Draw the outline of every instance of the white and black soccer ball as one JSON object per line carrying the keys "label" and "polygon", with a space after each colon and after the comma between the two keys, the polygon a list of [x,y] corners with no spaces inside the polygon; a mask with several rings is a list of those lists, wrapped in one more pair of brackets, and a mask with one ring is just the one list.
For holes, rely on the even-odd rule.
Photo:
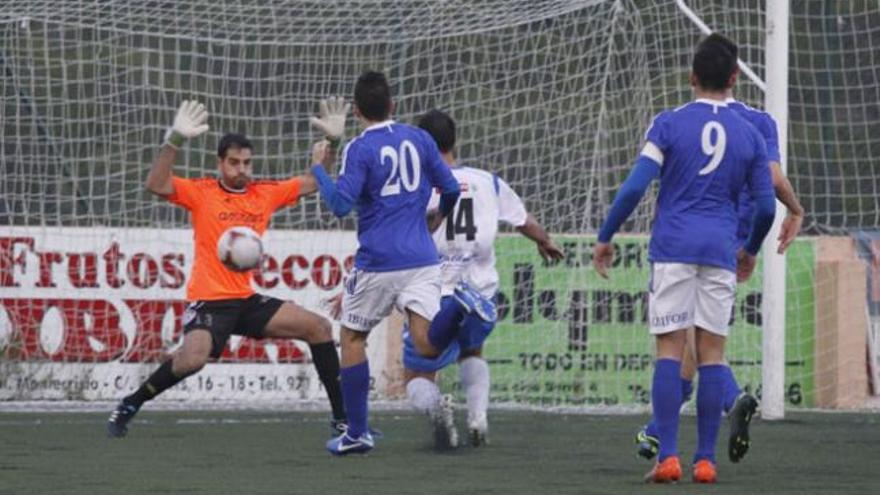
{"label": "white and black soccer ball", "polygon": [[218,257],[225,266],[231,270],[241,272],[252,270],[258,267],[263,254],[263,243],[258,233],[249,227],[237,226],[224,231],[217,244]]}

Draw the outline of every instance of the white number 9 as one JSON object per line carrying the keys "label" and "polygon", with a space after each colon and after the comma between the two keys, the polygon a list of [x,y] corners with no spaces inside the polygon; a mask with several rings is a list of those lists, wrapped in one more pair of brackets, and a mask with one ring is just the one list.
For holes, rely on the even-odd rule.
{"label": "white number 9", "polygon": [[[706,175],[714,171],[720,164],[723,158],[726,147],[726,133],[724,128],[718,121],[710,121],[705,124],[702,130],[701,142],[702,146],[702,150],[704,154],[711,156],[709,163],[699,171],[699,175]],[[713,130],[716,137],[714,143],[712,141]]]}

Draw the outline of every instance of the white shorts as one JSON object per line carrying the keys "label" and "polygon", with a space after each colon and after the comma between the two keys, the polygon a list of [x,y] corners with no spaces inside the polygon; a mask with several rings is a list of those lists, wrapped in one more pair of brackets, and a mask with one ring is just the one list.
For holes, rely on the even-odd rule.
{"label": "white shorts", "polygon": [[440,309],[441,287],[442,282],[439,264],[406,270],[383,272],[368,272],[355,269],[351,272],[346,280],[342,303],[341,325],[355,331],[368,332],[384,318],[390,314],[393,306],[403,313],[406,308],[431,321]]}
{"label": "white shorts", "polygon": [[735,298],[736,275],[731,271],[715,267],[700,265],[677,263],[653,263],[649,288],[649,322],[651,334],[657,335],[696,326],[721,336],[728,336],[730,318]]}

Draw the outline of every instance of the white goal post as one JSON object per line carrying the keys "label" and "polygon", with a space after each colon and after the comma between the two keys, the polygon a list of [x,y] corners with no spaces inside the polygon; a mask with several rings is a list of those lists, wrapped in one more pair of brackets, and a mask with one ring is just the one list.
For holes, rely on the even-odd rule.
{"label": "white goal post", "polygon": [[[780,419],[784,418],[785,358],[785,337],[786,269],[784,256],[776,253],[776,240],[786,209],[777,200],[777,217],[762,247],[763,267],[763,309],[762,383],[761,413],[763,419]],[[789,0],[769,1],[765,12],[766,32],[766,83],[742,60],[737,60],[741,71],[759,88],[765,92],[765,108],[776,120],[778,127],[782,170],[786,173],[788,113],[788,46]],[[706,36],[714,31],[682,0],[675,0],[678,7]]]}

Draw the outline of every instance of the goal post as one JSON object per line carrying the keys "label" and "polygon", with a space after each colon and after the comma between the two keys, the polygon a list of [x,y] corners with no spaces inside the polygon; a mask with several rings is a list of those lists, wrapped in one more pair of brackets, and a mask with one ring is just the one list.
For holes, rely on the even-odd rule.
{"label": "goal post", "polygon": [[[783,419],[785,410],[785,346],[786,268],[785,256],[776,252],[776,240],[787,209],[777,201],[777,216],[762,248],[764,264],[763,277],[763,306],[762,385],[761,414],[764,419]],[[777,122],[779,137],[779,149],[783,174],[787,172],[788,127],[789,13],[789,0],[768,1],[766,13],[766,79],[765,108]]]}

